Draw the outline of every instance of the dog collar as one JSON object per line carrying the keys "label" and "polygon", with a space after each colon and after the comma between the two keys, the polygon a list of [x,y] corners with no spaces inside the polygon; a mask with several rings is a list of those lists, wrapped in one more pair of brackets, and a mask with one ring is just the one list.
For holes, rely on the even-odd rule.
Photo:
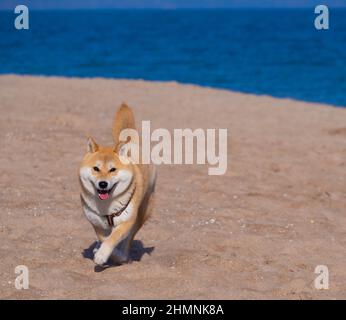
{"label": "dog collar", "polygon": [[135,185],[130,196],[128,201],[127,202],[120,210],[115,212],[110,215],[107,215],[106,218],[110,227],[114,227],[113,217],[119,217],[124,211],[128,206],[133,197],[134,194],[136,189],[136,183]]}

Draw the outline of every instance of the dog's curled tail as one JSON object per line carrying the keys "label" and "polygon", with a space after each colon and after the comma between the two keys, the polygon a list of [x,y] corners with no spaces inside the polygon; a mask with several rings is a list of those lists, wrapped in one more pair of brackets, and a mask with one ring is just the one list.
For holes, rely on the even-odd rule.
{"label": "dog's curled tail", "polygon": [[114,140],[116,145],[119,143],[119,137],[122,130],[127,129],[136,129],[134,115],[132,110],[127,104],[123,103],[122,104],[116,113],[114,119],[112,131]]}

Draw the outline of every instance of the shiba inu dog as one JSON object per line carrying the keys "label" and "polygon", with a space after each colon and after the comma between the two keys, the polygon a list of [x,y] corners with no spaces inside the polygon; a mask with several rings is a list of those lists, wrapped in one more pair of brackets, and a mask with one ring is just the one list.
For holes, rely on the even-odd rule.
{"label": "shiba inu dog", "polygon": [[120,132],[126,129],[135,129],[135,122],[132,110],[123,103],[116,114],[113,126],[114,146],[99,146],[93,138],[89,138],[87,146],[87,152],[84,157],[79,170],[79,178],[81,186],[81,202],[86,217],[93,226],[99,241],[99,247],[94,250],[94,262],[98,265],[104,265],[110,257],[117,264],[129,261],[129,250],[132,242],[137,232],[149,217],[152,205],[156,178],[155,168],[149,165],[136,164],[127,156],[124,142],[119,141]]}

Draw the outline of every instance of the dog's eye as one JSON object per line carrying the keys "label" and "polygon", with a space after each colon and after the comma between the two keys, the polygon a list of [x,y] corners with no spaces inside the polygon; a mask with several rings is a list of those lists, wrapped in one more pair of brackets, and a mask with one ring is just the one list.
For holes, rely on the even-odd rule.
{"label": "dog's eye", "polygon": [[99,168],[95,166],[94,168],[93,166],[93,170],[97,172],[101,171],[100,170]]}
{"label": "dog's eye", "polygon": [[115,172],[116,170],[116,168],[112,168],[108,171],[111,172]]}

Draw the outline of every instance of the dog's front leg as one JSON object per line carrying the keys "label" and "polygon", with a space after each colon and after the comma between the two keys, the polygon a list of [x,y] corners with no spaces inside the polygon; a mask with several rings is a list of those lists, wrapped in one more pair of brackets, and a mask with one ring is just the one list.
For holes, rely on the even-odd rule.
{"label": "dog's front leg", "polygon": [[100,265],[102,265],[106,263],[116,246],[124,239],[128,236],[135,222],[135,220],[134,219],[122,223],[114,228],[113,229],[110,235],[106,238],[105,238],[100,247],[97,251],[94,256],[94,260],[95,264]]}

